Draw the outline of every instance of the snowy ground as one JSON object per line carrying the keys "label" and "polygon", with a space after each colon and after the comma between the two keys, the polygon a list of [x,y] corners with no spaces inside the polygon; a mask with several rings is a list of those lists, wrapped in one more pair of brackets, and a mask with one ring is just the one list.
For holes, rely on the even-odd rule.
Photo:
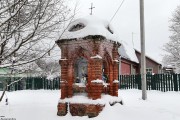
{"label": "snowy ground", "polygon": [[[152,91],[148,91],[148,100],[145,101],[141,100],[141,91],[137,90],[121,90],[119,91],[119,95],[123,98],[124,104],[123,106],[119,104],[116,104],[116,105],[112,107],[108,105],[105,107],[98,117],[94,118],[82,117],[73,117],[68,114],[68,115],[64,117],[60,117],[56,115],[57,109],[57,105],[58,99],[60,95],[58,90],[54,91],[48,90],[26,90],[22,91],[9,92],[5,93],[7,94],[9,101],[9,105],[5,105],[5,98],[0,104],[0,116],[5,116],[4,118],[14,118],[17,120],[72,120],[88,120],[86,119],[95,120],[180,120],[180,92],[166,92]],[[2,93],[0,90],[0,94]]]}

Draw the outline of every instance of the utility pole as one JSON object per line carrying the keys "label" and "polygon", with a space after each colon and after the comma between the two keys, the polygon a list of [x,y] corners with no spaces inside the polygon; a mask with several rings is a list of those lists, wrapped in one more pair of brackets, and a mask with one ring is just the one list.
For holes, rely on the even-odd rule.
{"label": "utility pole", "polygon": [[141,85],[142,89],[142,99],[145,100],[147,99],[146,83],[146,67],[145,52],[145,34],[144,19],[144,0],[140,0],[140,28],[141,44],[141,78],[142,82],[141,80],[142,86]]}
{"label": "utility pole", "polygon": [[132,32],[132,39],[133,49],[134,47],[134,38],[133,40],[134,36],[135,33]]}

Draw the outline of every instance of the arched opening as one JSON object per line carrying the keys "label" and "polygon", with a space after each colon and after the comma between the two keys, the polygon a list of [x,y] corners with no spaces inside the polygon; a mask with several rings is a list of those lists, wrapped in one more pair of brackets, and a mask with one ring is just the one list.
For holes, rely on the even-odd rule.
{"label": "arched opening", "polygon": [[112,63],[111,58],[107,52],[106,52],[104,56],[103,63],[102,76],[102,80],[106,83],[110,83],[110,74],[112,71],[110,67],[111,67]]}
{"label": "arched opening", "polygon": [[103,64],[102,75],[102,80],[106,83],[108,83],[109,73],[109,66],[107,61],[105,60],[103,60]]}
{"label": "arched opening", "polygon": [[85,85],[87,82],[88,72],[87,74],[88,71],[87,70],[88,64],[87,59],[83,58],[85,57],[81,57],[77,59],[75,63],[74,69],[76,70],[74,70],[75,76],[75,80],[76,78],[75,83],[83,83]]}

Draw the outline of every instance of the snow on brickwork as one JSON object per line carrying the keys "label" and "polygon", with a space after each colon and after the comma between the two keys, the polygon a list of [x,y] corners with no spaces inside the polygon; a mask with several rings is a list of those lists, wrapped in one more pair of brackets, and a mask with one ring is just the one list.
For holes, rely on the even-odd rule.
{"label": "snow on brickwork", "polygon": [[119,81],[118,80],[114,80],[113,83],[119,83]]}
{"label": "snow on brickwork", "polygon": [[103,80],[97,79],[98,80],[93,80],[90,82],[95,83],[103,83]]}
{"label": "snow on brickwork", "polygon": [[118,63],[120,61],[118,60],[113,60],[113,61]]}
{"label": "snow on brickwork", "polygon": [[103,58],[99,55],[95,55],[97,56],[93,56],[90,58],[94,59],[99,58],[97,59],[101,59]]}
{"label": "snow on brickwork", "polygon": [[68,59],[64,58],[65,59],[62,58],[59,60],[64,61]]}
{"label": "snow on brickwork", "polygon": [[119,40],[118,35],[115,31],[111,24],[109,24],[109,22],[105,20],[102,20],[92,15],[88,15],[90,16],[85,16],[87,17],[77,19],[69,25],[69,26],[65,31],[62,36],[61,39],[70,39],[79,38],[83,38],[90,35],[100,35],[104,37],[109,40],[117,41]]}
{"label": "snow on brickwork", "polygon": [[71,98],[59,99],[59,103],[67,103],[65,102],[74,103],[79,103],[83,104],[81,103],[90,104],[95,104],[93,105],[100,104],[107,104],[115,102],[119,102],[123,100],[121,99],[123,98],[114,96],[106,95],[102,95],[102,97],[103,98],[94,100],[90,99],[84,95],[76,95],[78,96],[74,96]]}

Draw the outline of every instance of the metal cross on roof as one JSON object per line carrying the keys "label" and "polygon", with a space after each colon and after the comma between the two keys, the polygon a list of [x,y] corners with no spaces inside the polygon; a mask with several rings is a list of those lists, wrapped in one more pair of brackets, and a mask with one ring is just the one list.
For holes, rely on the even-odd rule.
{"label": "metal cross on roof", "polygon": [[93,7],[93,3],[91,3],[91,7],[88,9],[91,9],[91,11],[90,15],[92,15],[92,10],[96,7]]}

